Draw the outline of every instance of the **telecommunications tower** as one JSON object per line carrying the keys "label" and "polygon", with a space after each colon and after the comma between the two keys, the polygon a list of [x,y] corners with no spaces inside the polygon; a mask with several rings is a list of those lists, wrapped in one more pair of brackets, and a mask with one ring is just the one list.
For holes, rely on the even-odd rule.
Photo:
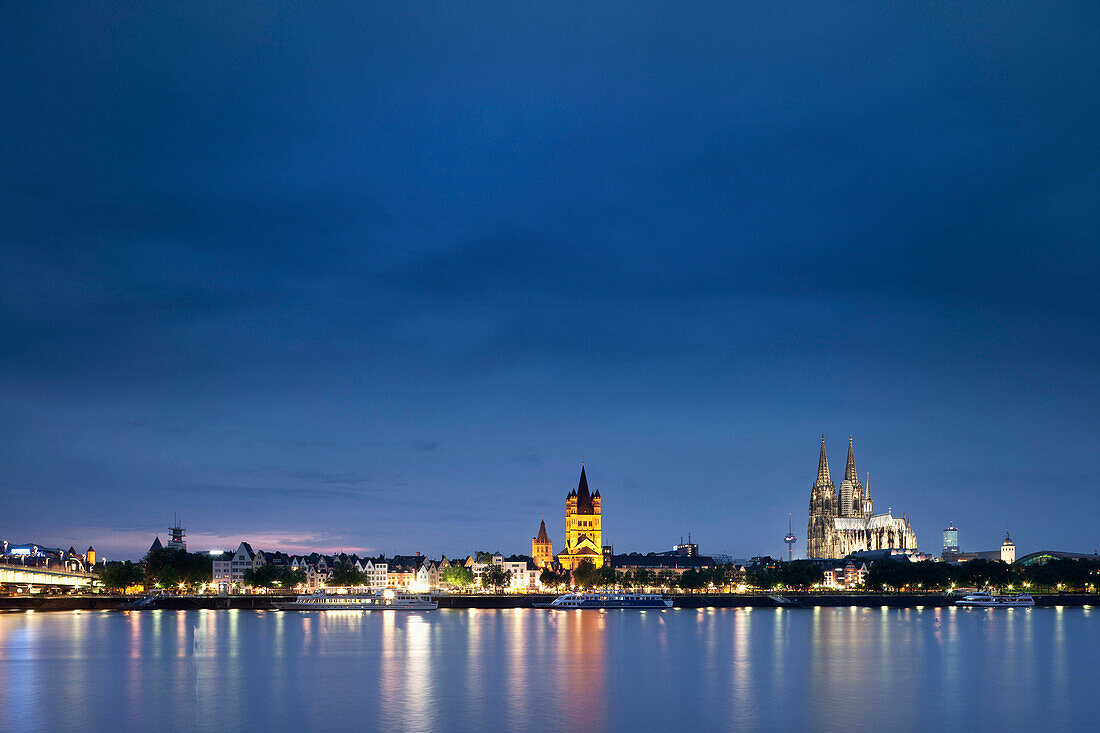
{"label": "telecommunications tower", "polygon": [[793,552],[792,548],[794,543],[796,543],[797,539],[793,534],[791,523],[791,515],[789,512],[788,519],[788,532],[783,541],[788,544],[788,561],[790,562],[793,556]]}

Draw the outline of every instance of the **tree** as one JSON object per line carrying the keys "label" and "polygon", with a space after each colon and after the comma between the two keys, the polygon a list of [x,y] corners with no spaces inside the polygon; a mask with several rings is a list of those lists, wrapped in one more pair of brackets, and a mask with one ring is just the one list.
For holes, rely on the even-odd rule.
{"label": "tree", "polygon": [[501,565],[491,564],[482,575],[481,580],[483,587],[495,589],[498,593],[502,591],[504,586],[511,582],[512,572],[509,570],[504,570]]}
{"label": "tree", "polygon": [[985,587],[983,586],[1003,587],[1011,582],[1012,574],[1007,565],[999,560],[974,559],[960,564],[954,570],[954,580],[957,585],[964,586]]}
{"label": "tree", "polygon": [[715,571],[720,582],[715,582],[719,587],[728,586],[731,591],[733,587],[739,585],[745,581],[745,577],[743,571],[737,566],[733,564],[725,564],[717,567]]}
{"label": "tree", "polygon": [[580,562],[573,570],[572,576],[574,584],[583,588],[591,588],[599,582],[600,576],[597,570],[591,560],[585,559]]}
{"label": "tree", "polygon": [[550,568],[545,568],[540,572],[539,579],[540,583],[544,586],[556,588],[568,582],[568,573],[560,573],[556,572]]}
{"label": "tree", "polygon": [[278,578],[278,573],[276,567],[271,564],[265,564],[255,568],[249,568],[244,571],[243,576],[243,581],[245,585],[258,588],[271,588],[276,585]]}
{"label": "tree", "polygon": [[668,570],[663,570],[655,574],[655,583],[661,587],[667,588],[671,591],[678,586],[678,576],[675,572]]}
{"label": "tree", "polygon": [[141,567],[128,561],[108,563],[99,570],[99,581],[109,590],[124,590],[129,587],[143,583],[144,573]]}
{"label": "tree", "polygon": [[823,579],[823,572],[814,562],[807,560],[796,560],[784,563],[780,566],[779,577],[781,583],[789,588],[807,588],[820,583]]}
{"label": "tree", "polygon": [[270,563],[266,563],[258,568],[248,568],[243,574],[243,581],[246,585],[259,588],[273,588],[277,587],[291,589],[306,582],[306,574],[304,570],[292,570],[285,566],[277,566]]}
{"label": "tree", "polygon": [[442,581],[450,584],[456,587],[464,587],[470,585],[474,582],[474,576],[471,570],[461,565],[452,565],[443,572]]}
{"label": "tree", "polygon": [[366,585],[368,580],[365,572],[358,570],[350,561],[342,560],[336,563],[333,569],[332,576],[325,585],[340,587],[357,587]]}
{"label": "tree", "polygon": [[474,558],[476,563],[482,563],[491,564],[493,559],[492,553],[487,551],[475,551]]}
{"label": "tree", "polygon": [[612,566],[605,565],[597,569],[597,584],[602,587],[616,587],[619,583],[618,575]]}
{"label": "tree", "polygon": [[1053,558],[1042,564],[1020,569],[1017,575],[1020,580],[1033,584],[1057,590],[1070,589],[1070,590],[1095,588],[1100,581],[1100,561],[1091,559]]}
{"label": "tree", "polygon": [[182,584],[194,588],[210,582],[212,578],[212,568],[209,554],[189,553],[182,550],[162,548],[147,553],[142,562],[147,582],[165,588],[174,588]]}
{"label": "tree", "polygon": [[281,574],[280,587],[288,589],[293,589],[299,586],[304,585],[307,581],[307,575],[305,569],[291,569],[288,567],[284,567]]}
{"label": "tree", "polygon": [[774,587],[779,583],[778,572],[763,566],[748,569],[746,579],[749,585],[762,590],[770,589]]}
{"label": "tree", "polygon": [[657,582],[657,574],[652,570],[644,568],[639,568],[632,572],[630,580],[633,587],[638,588],[653,587]]}
{"label": "tree", "polygon": [[684,590],[689,592],[705,587],[707,580],[703,572],[692,568],[684,571],[678,578],[678,585]]}

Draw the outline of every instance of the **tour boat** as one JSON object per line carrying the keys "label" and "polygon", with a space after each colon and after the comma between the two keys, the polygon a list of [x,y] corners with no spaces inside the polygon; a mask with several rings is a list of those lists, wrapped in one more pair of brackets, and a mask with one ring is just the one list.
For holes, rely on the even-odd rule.
{"label": "tour boat", "polygon": [[396,610],[436,610],[439,604],[428,595],[409,593],[387,589],[379,592],[341,595],[327,594],[319,592],[309,595],[300,595],[294,602],[272,602],[275,608],[283,610],[377,610],[381,611]]}
{"label": "tour boat", "polygon": [[601,591],[597,592],[575,592],[563,594],[548,604],[533,603],[534,607],[566,610],[579,609],[663,609],[673,607],[673,601],[659,594],[649,594],[621,591]]}
{"label": "tour boat", "polygon": [[1034,599],[1028,594],[1021,593],[1014,596],[995,596],[985,592],[979,592],[964,596],[961,600],[956,601],[956,605],[961,606],[988,607],[1030,607],[1035,605]]}

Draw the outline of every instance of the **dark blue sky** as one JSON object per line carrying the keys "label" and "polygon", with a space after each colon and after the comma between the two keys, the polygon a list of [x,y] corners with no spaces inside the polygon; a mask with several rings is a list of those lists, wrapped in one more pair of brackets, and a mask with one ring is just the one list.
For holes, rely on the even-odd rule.
{"label": "dark blue sky", "polygon": [[590,480],[604,495],[605,537],[621,551],[666,549],[689,530],[705,552],[779,555],[790,511],[802,548],[821,432],[840,475],[849,432],[878,506],[911,516],[922,548],[938,552],[942,526],[956,520],[963,549],[994,549],[1009,528],[1020,549],[1092,550],[1100,544],[1100,334],[1100,4],[1075,3],[617,4],[273,3],[233,10],[221,3],[130,9],[5,2],[0,23],[0,538],[99,548],[112,557],[138,556],[178,511],[199,549],[235,545],[458,554],[482,548],[524,553],[544,516],[557,550],[563,542],[564,500],[585,455]]}

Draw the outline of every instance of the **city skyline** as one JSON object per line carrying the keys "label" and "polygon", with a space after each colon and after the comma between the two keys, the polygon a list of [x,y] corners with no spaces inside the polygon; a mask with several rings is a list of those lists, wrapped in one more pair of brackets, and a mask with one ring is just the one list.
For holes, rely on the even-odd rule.
{"label": "city skyline", "polygon": [[[230,551],[239,541],[245,541],[256,545],[257,550],[261,549],[296,552],[332,554],[348,553],[366,556],[403,554],[414,551],[408,547],[390,548],[380,547],[328,546],[314,542],[311,538],[257,534],[246,536],[240,533],[212,534],[200,532],[189,532],[193,543],[197,540],[200,544],[204,542],[210,545],[199,547],[192,544],[192,550]],[[527,548],[517,549],[511,546],[500,546],[499,541],[497,545],[481,543],[455,552],[453,547],[450,551],[436,549],[435,553],[415,550],[426,557],[437,556],[453,557],[466,555],[476,550],[484,550],[509,554],[524,554]],[[821,435],[821,448],[817,469],[817,476],[811,492],[810,511],[811,528],[814,524],[815,508],[815,493],[820,482],[829,480],[830,469],[825,456],[825,436]],[[110,559],[140,559],[145,550],[141,540],[136,539],[140,552],[128,554],[133,548],[116,548],[102,542],[98,551],[101,556],[106,556],[105,549],[109,547],[111,551],[121,551],[124,557],[114,557]],[[734,552],[724,549],[709,549],[707,554],[717,554],[747,558],[752,556],[767,555],[782,557],[770,550],[764,551],[757,549]],[[849,435],[848,454],[845,467],[845,482],[854,475],[853,446],[853,436]],[[615,548],[615,552],[650,552],[667,550],[666,545],[652,544],[643,548],[630,547],[626,548],[620,547]],[[843,500],[844,487],[830,483],[829,487],[838,507]],[[570,496],[575,496],[579,487],[588,488],[585,475],[585,465],[582,461],[580,482],[569,491]],[[965,544],[966,533],[964,532],[963,551],[968,552],[975,552],[979,546],[984,547],[986,543],[984,537],[969,545]],[[936,555],[939,548],[930,543],[926,545],[919,543],[917,548],[908,547],[909,550],[917,549],[926,554]],[[567,522],[562,522],[561,527],[561,538],[559,547],[566,548]],[[958,529],[954,521],[949,520],[943,524],[954,530],[956,547],[959,548]],[[174,514],[169,532],[173,532],[184,523]],[[887,506],[874,510],[874,514],[887,514],[893,510],[892,506]],[[866,517],[871,514],[870,502],[872,498],[868,490],[866,496],[868,504]],[[540,517],[540,534],[545,528],[546,517]],[[551,544],[555,541],[554,531],[548,531]],[[808,533],[802,540],[808,546],[811,533]],[[155,539],[159,540],[160,530],[153,530]],[[806,557],[808,547],[796,556]],[[908,517],[908,513],[900,512],[897,517]],[[600,534],[597,530],[596,546],[600,545],[599,538]],[[598,500],[600,491],[597,486],[594,491]],[[818,555],[814,557],[834,557],[830,554]],[[551,517],[551,524],[556,528],[557,523]],[[125,531],[137,533],[142,530],[135,529]],[[859,486],[857,481],[857,485],[860,490],[864,490],[868,487]],[[842,551],[837,557],[845,555],[848,551]],[[937,530],[937,535],[942,536],[942,530]],[[68,539],[78,542],[83,541],[75,538]],[[1028,553],[1039,548],[1028,549]],[[510,537],[514,533],[509,532],[506,536]],[[50,542],[39,543],[49,546]],[[1012,530],[1006,530],[1006,539],[1008,534]],[[877,545],[873,547],[862,549],[876,549]],[[678,541],[683,542],[682,534]],[[891,544],[890,547],[903,547]],[[1042,547],[1054,548],[1046,545]]]}
{"label": "city skyline", "polygon": [[564,533],[560,504],[584,455],[591,482],[606,497],[603,542],[625,550],[660,550],[689,532],[706,552],[785,555],[786,516],[804,517],[822,432],[835,452],[852,433],[876,500],[908,513],[922,550],[935,550],[948,520],[957,521],[964,549],[993,549],[1008,530],[1020,548],[1092,551],[1098,542],[1091,518],[1100,512],[1100,361],[1099,76],[1096,4],[1051,9],[1012,2],[989,5],[823,7],[810,3],[757,6],[437,7],[332,4],[319,8],[188,6],[147,8],[17,6],[0,32],[0,436],[1,538],[97,548],[110,557],[138,556],[178,512],[197,548],[251,538],[259,545],[390,552],[525,548],[544,517],[558,550]]}

